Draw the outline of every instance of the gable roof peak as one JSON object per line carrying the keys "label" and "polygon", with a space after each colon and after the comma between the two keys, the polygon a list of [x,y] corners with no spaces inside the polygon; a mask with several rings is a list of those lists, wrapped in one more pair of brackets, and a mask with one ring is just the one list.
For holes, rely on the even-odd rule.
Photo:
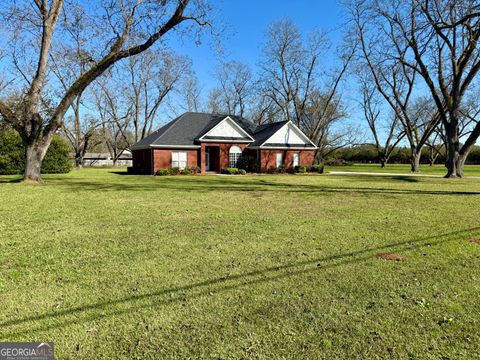
{"label": "gable roof peak", "polygon": [[198,137],[198,141],[211,141],[216,140],[223,141],[227,140],[241,142],[253,142],[254,140],[251,134],[251,126],[238,118],[230,115],[224,116],[223,115],[211,121]]}

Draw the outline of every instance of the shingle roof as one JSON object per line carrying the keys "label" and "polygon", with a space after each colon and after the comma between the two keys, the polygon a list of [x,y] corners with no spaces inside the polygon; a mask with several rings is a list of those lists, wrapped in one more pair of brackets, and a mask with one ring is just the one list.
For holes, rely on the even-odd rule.
{"label": "shingle roof", "polygon": [[[197,140],[207,133],[228,116],[233,120],[255,140],[249,146],[261,146],[264,142],[284,125],[289,121],[285,121],[261,125],[256,127],[249,121],[238,116],[221,114],[214,114],[194,112],[187,112],[168,123],[131,147],[132,150],[156,146],[198,146]],[[228,140],[227,138],[222,140]]]}
{"label": "shingle roof", "polygon": [[232,115],[227,115],[231,118],[239,125],[248,133],[251,135],[254,133],[255,127],[253,123],[246,119],[238,116]]}
{"label": "shingle roof", "polygon": [[168,123],[153,133],[133,145],[130,149],[136,149],[158,145],[170,146],[196,146],[195,140],[205,134],[228,116],[230,117],[250,135],[253,131],[253,125],[247,120],[237,116],[229,115],[192,112],[187,112]]}
{"label": "shingle roof", "polygon": [[254,142],[249,145],[252,146],[259,146],[262,144],[270,137],[288,122],[289,121],[280,121],[282,122],[277,122],[268,124],[260,125],[255,129],[253,136],[255,140]]}
{"label": "shingle roof", "polygon": [[173,126],[184,114],[168,123],[157,130],[143,139],[139,141],[130,148],[132,149],[141,148],[150,146],[151,145],[156,144],[159,140],[169,128]]}

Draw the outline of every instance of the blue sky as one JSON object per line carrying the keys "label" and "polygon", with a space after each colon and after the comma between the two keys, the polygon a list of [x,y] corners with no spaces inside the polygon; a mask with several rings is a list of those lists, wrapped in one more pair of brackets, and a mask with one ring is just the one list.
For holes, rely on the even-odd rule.
{"label": "blue sky", "polygon": [[[317,29],[327,32],[334,47],[341,39],[341,32],[338,28],[342,20],[341,16],[342,10],[341,6],[334,0],[317,1],[313,0],[212,0],[211,3],[215,11],[215,20],[218,25],[224,25],[226,30],[222,35],[222,47],[224,52],[223,57],[227,60],[237,60],[249,64],[252,70],[259,59],[266,29],[272,23],[283,18],[291,18],[304,33]],[[214,46],[208,36],[203,36],[201,45],[197,46],[187,38],[183,41],[169,41],[169,45],[177,52],[188,55],[192,58],[194,69],[203,87],[204,93],[214,86],[212,75],[214,67],[218,64],[219,54],[215,52]]]}

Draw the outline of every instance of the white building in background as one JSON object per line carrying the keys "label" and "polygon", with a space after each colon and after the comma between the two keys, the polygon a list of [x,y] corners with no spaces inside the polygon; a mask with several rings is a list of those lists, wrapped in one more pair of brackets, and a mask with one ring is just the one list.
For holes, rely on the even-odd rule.
{"label": "white building in background", "polygon": [[[113,166],[113,161],[112,156],[108,153],[86,153],[84,157],[84,166]],[[125,150],[119,158],[116,163],[117,166],[132,166],[132,156],[131,151]]]}

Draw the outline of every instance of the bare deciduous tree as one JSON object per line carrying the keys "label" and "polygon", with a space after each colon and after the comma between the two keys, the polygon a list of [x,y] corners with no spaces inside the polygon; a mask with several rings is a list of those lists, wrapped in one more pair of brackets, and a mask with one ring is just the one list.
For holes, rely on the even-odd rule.
{"label": "bare deciduous tree", "polygon": [[263,52],[263,59],[261,63],[261,73],[260,81],[263,87],[262,91],[278,108],[282,113],[283,120],[291,120],[298,125],[303,117],[308,98],[315,86],[319,70],[321,51],[327,47],[326,41],[323,34],[313,33],[308,40],[304,39],[299,29],[292,21],[286,19],[273,23],[267,31],[267,40]]}
{"label": "bare deciduous tree", "polygon": [[202,105],[201,89],[200,88],[197,77],[193,73],[183,84],[180,88],[179,93],[180,91],[180,96],[183,101],[183,110],[190,112],[196,112],[201,111]]}
{"label": "bare deciduous tree", "polygon": [[463,177],[463,165],[466,157],[480,135],[480,124],[476,125],[461,146],[459,132],[460,110],[466,94],[470,89],[480,69],[480,5],[475,0],[412,0],[407,2],[388,1],[380,3],[376,1],[363,1],[360,17],[371,23],[371,19],[381,22],[385,30],[381,40],[381,45],[384,50],[395,49],[394,59],[400,63],[402,67],[407,68],[420,76],[429,92],[437,108],[438,119],[442,122],[446,137],[447,145],[446,177]]}
{"label": "bare deciduous tree", "polygon": [[252,97],[252,75],[248,66],[238,61],[223,62],[215,71],[215,78],[217,79],[219,86],[213,89],[209,95],[209,105],[212,111],[236,115],[243,117],[246,111],[246,107]]}
{"label": "bare deciduous tree", "polygon": [[443,129],[440,124],[432,134],[428,140],[425,145],[427,146],[428,150],[428,155],[429,165],[432,166],[435,164],[443,149],[445,144]]}
{"label": "bare deciduous tree", "polygon": [[[68,90],[70,84],[85,72],[94,61],[91,55],[85,49],[85,44],[95,38],[98,34],[98,29],[81,7],[72,7],[70,16],[64,15],[61,20],[64,31],[62,36],[69,41],[60,42],[56,49],[52,49],[51,62],[51,68],[59,82],[59,87],[54,89],[55,96],[61,97],[64,92]],[[69,142],[73,149],[75,167],[79,168],[83,166],[85,153],[91,144],[90,141],[96,129],[101,125],[94,116],[84,117],[82,113],[83,103],[85,101],[84,92],[80,92],[71,104],[72,115],[66,113],[61,129],[62,132]]]}
{"label": "bare deciduous tree", "polygon": [[132,127],[134,107],[133,103],[123,101],[128,95],[129,89],[123,83],[123,88],[120,83],[115,86],[107,81],[110,79],[101,78],[96,81],[93,91],[95,97],[96,109],[101,121],[102,126],[101,133],[101,138],[105,144],[109,152],[115,167],[119,158],[127,148],[129,148],[135,141],[135,135],[130,131]]}
{"label": "bare deciduous tree", "polygon": [[153,52],[148,50],[138,56],[134,57],[130,57],[127,66],[127,72],[129,76],[130,88],[131,92],[130,96],[133,106],[132,117],[133,115],[132,123],[135,143],[151,133],[159,109],[169,95],[180,87],[180,83],[190,77],[192,73],[190,59],[167,51],[159,51]]}
{"label": "bare deciduous tree", "polygon": [[259,125],[267,123],[271,123],[281,118],[281,110],[276,106],[274,102],[270,97],[263,93],[256,83],[253,91],[256,96],[251,99],[251,103],[249,111],[249,116],[252,120],[254,124]]}
{"label": "bare deciduous tree", "polygon": [[[26,149],[26,161],[24,179],[35,182],[41,181],[40,167],[54,134],[63,125],[63,118],[75,99],[95,80],[119,60],[142,53],[152,46],[167,33],[171,31],[187,20],[192,20],[197,24],[204,25],[205,9],[200,0],[138,1],[101,2],[93,9],[84,9],[96,22],[104,25],[104,33],[90,45],[97,48],[96,55],[86,71],[76,78],[63,93],[58,102],[48,101],[47,87],[51,62],[52,47],[63,40],[57,30],[62,31],[62,23],[58,21],[61,13],[70,16],[72,7],[82,7],[80,3],[69,3],[64,7],[64,0],[35,0],[31,5],[24,1],[3,5],[4,25],[8,28],[13,44],[10,55],[12,67],[26,81],[22,91],[24,95],[20,107],[11,107],[5,102],[6,95],[0,102],[0,113],[20,134]],[[22,58],[26,66],[20,66],[18,59]],[[191,8],[192,14],[186,14],[187,7]],[[17,51],[23,51],[20,58]]]}
{"label": "bare deciduous tree", "polygon": [[378,156],[382,169],[387,164],[393,152],[405,135],[405,131],[399,131],[399,119],[395,112],[389,114],[382,106],[382,102],[379,98],[377,89],[375,84],[371,82],[368,76],[360,77],[360,89],[362,96],[360,103],[364,116],[374,140],[373,144],[378,154]]}
{"label": "bare deciduous tree", "polygon": [[262,121],[266,118],[271,121],[278,120],[290,120],[297,124],[318,146],[316,157],[320,161],[332,150],[348,145],[352,139],[348,130],[344,131],[337,124],[344,116],[339,88],[352,58],[354,49],[339,49],[339,69],[321,69],[321,55],[329,49],[328,42],[323,34],[316,32],[305,38],[294,23],[289,20],[283,20],[273,24],[269,29],[261,63],[261,74],[258,81],[260,89],[259,104],[256,117]]}
{"label": "bare deciduous tree", "polygon": [[389,47],[385,46],[385,38],[389,36],[392,30],[388,23],[383,22],[381,17],[375,16],[371,8],[376,2],[354,1],[350,10],[352,14],[356,30],[356,35],[359,45],[359,55],[357,61],[360,66],[369,70],[378,91],[383,97],[394,113],[402,127],[410,148],[411,172],[418,172],[419,168],[422,149],[439,123],[439,118],[435,116],[422,116],[421,111],[414,111],[412,108],[418,96],[414,89],[419,86],[416,78],[417,73],[408,66],[404,60],[407,56],[408,49],[396,42]]}
{"label": "bare deciduous tree", "polygon": [[326,84],[323,91],[317,87],[313,88],[306,100],[302,118],[300,120],[300,126],[305,132],[317,145],[316,158],[319,161],[323,161],[327,155],[334,151],[347,146],[352,145],[358,141],[350,126],[344,127],[338,126],[340,121],[346,117],[346,113],[339,92],[339,87],[344,75],[346,72],[354,53],[355,47],[346,53],[341,55],[340,61],[341,65],[339,69],[331,73],[330,80]]}

